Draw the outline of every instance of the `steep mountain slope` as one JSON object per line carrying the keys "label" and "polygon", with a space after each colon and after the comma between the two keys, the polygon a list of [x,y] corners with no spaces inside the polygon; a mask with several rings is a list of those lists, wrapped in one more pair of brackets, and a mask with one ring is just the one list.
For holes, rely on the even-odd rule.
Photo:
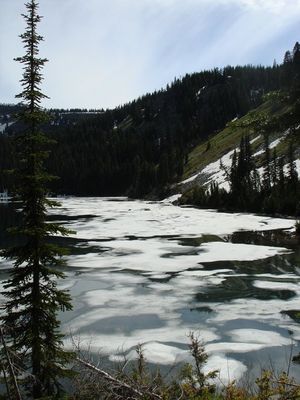
{"label": "steep mountain slope", "polygon": [[[108,195],[130,193],[136,196],[143,196],[153,192],[163,192],[166,185],[179,179],[182,174],[184,161],[187,154],[196,144],[223,128],[228,121],[238,116],[243,115],[253,107],[261,104],[263,92],[280,88],[285,78],[283,66],[275,66],[271,68],[246,66],[247,67],[229,67],[188,75],[181,79],[177,79],[165,89],[143,97],[116,109],[88,113],[84,110],[49,110],[51,122],[43,127],[58,141],[49,160],[50,171],[62,178],[51,188],[58,193],[89,195]],[[8,145],[9,138],[23,129],[17,123],[7,127],[5,134],[0,137],[0,148]],[[0,168],[11,166],[12,162],[9,157],[2,153]],[[13,115],[6,107],[4,114]],[[3,179],[2,185],[10,184]]]}
{"label": "steep mountain slope", "polygon": [[[262,105],[248,113],[240,119],[236,118],[227,124],[225,129],[204,141],[190,152],[188,156],[188,161],[185,166],[183,175],[183,179],[180,183],[181,189],[184,191],[194,185],[201,184],[207,185],[214,181],[221,187],[229,191],[229,179],[226,173],[231,168],[234,151],[239,151],[240,142],[243,136],[250,135],[250,140],[253,157],[258,168],[262,168],[264,164],[264,137],[259,127],[253,126],[253,121],[263,119],[284,118],[288,117],[292,109],[292,105],[288,105],[278,102],[273,99],[267,99]],[[299,124],[295,126],[294,131],[287,120],[286,126],[278,126],[269,132],[269,147],[272,151],[276,150],[276,156],[285,158],[285,165],[288,161],[288,154],[290,141],[293,140],[295,161],[300,176],[300,142],[299,138],[300,126],[300,114],[299,116]]]}
{"label": "steep mountain slope", "polygon": [[[52,174],[59,176],[60,180],[55,181],[51,188],[54,193],[61,194],[88,195],[116,195],[127,194],[138,197],[151,196],[164,197],[174,183],[189,177],[207,163],[216,160],[236,145],[235,138],[242,136],[236,128],[250,110],[262,106],[265,94],[271,91],[289,91],[299,70],[298,59],[295,55],[300,55],[300,45],[292,55],[282,65],[270,67],[229,67],[187,75],[181,79],[177,79],[163,90],[149,94],[113,110],[49,110],[49,122],[42,127],[57,143],[53,148],[48,163],[48,168]],[[2,127],[0,137],[0,187],[12,187],[11,177],[5,175],[3,171],[14,167],[18,161],[15,156],[15,150],[12,138],[22,132],[24,128],[12,117],[18,106],[0,105],[0,122]],[[197,149],[187,156],[199,144],[210,150],[207,154],[200,150],[202,161],[198,166]],[[213,137],[223,131],[227,124],[236,118],[222,134],[224,138],[223,143],[219,137],[214,142]]]}
{"label": "steep mountain slope", "polygon": [[227,124],[226,128],[216,135],[205,141],[194,149],[189,155],[183,176],[184,178],[176,188],[183,194],[179,200],[181,204],[192,204],[201,207],[211,207],[226,210],[234,210],[260,212],[275,214],[300,215],[300,122],[299,80],[296,76],[293,87],[288,91],[279,91],[267,94],[263,104],[250,112],[240,119],[236,119]]}

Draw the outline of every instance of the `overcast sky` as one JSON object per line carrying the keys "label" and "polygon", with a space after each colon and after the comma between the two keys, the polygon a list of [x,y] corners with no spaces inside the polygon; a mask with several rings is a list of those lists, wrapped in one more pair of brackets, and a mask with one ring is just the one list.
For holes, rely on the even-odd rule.
{"label": "overcast sky", "polygon": [[[295,42],[300,39],[299,23],[300,19],[300,0],[40,0],[40,14],[44,16],[38,31],[44,36],[45,42],[40,46],[41,56],[46,57],[50,60],[44,70],[43,92],[51,98],[44,103],[44,107],[71,107],[104,108],[117,106],[148,92],[164,87],[176,77],[209,68],[241,64],[255,64],[272,65],[274,59],[281,63],[285,51],[292,48]],[[0,0],[0,102],[16,102],[14,97],[20,90],[21,67],[12,58],[24,54],[18,35],[24,31],[24,23],[20,14],[25,11],[24,0]]]}

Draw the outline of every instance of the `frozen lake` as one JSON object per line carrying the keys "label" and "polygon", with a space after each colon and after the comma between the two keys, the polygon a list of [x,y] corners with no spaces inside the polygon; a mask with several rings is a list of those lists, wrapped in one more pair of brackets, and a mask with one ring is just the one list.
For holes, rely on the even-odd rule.
{"label": "frozen lake", "polygon": [[[225,384],[229,379],[240,378],[247,372],[257,373],[262,368],[272,365],[278,370],[287,368],[292,342],[294,355],[299,354],[300,326],[294,311],[300,309],[300,246],[280,231],[294,226],[293,220],[264,217],[247,214],[228,214],[190,208],[180,208],[167,203],[135,201],[119,198],[68,198],[62,200],[62,208],[51,211],[51,219],[62,222],[77,233],[60,241],[70,249],[65,270],[66,278],[60,286],[70,290],[73,300],[74,310],[61,315],[64,331],[80,339],[81,345],[89,345],[94,352],[103,351],[112,360],[117,360],[124,352],[129,358],[134,356],[133,347],[139,343],[144,343],[145,354],[149,362],[168,366],[174,363],[188,360],[187,335],[191,330],[199,333],[210,356],[207,369],[220,369],[220,378]],[[0,205],[2,225],[9,225],[9,205]],[[0,280],[6,279],[9,265],[6,260],[0,260]],[[294,363],[290,371],[296,378],[300,377],[300,366]],[[1,247],[7,245],[7,239],[2,226]]]}

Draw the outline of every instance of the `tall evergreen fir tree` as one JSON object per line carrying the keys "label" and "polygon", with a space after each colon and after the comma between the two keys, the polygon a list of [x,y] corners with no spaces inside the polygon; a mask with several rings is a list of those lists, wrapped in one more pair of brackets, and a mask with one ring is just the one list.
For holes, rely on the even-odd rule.
{"label": "tall evergreen fir tree", "polygon": [[59,396],[61,392],[61,379],[71,374],[67,366],[72,357],[71,353],[64,351],[62,343],[62,335],[59,330],[60,323],[57,318],[57,311],[71,309],[70,297],[68,293],[57,289],[57,279],[63,277],[63,273],[55,268],[61,264],[62,249],[50,243],[49,239],[53,234],[68,235],[68,230],[58,224],[46,222],[47,208],[58,205],[54,201],[47,199],[47,184],[54,178],[45,171],[44,163],[48,155],[50,142],[40,130],[40,126],[45,120],[46,116],[41,107],[41,100],[46,97],[41,91],[42,69],[47,60],[39,57],[39,44],[43,39],[37,32],[37,26],[41,19],[37,12],[38,4],[36,0],[31,0],[25,4],[28,13],[23,16],[26,22],[26,30],[21,36],[25,51],[25,56],[15,59],[23,65],[22,92],[15,97],[21,98],[25,106],[19,117],[25,131],[16,139],[19,151],[20,167],[15,171],[17,184],[14,198],[20,203],[22,223],[13,230],[22,238],[21,245],[4,251],[4,256],[9,259],[13,259],[14,263],[10,278],[5,284],[4,295],[7,299],[4,306],[5,314],[2,318],[2,322],[13,334],[13,340],[8,341],[11,351],[18,354],[26,371],[31,378],[26,381],[26,386],[30,391],[30,398],[36,399],[45,396]]}

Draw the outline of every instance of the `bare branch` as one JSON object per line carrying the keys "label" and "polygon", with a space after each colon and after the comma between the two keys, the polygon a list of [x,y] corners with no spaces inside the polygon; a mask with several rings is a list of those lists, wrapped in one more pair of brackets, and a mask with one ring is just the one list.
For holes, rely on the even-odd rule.
{"label": "bare branch", "polygon": [[146,393],[150,398],[158,400],[162,400],[162,397],[154,393],[150,392],[147,391],[147,393],[143,392],[116,378],[104,371],[96,367],[92,364],[78,357],[75,359],[81,364],[87,368],[93,371],[99,375],[104,379],[115,385],[118,388],[122,388],[129,391],[130,392],[139,398],[144,399]]}

